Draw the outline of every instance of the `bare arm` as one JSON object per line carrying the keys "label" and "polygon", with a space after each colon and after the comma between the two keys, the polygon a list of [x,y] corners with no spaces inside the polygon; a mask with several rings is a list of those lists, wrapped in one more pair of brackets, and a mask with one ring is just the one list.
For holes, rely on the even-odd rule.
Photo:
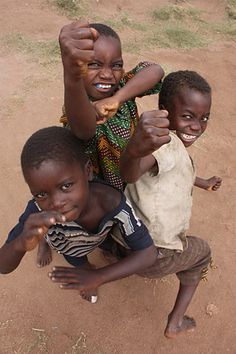
{"label": "bare arm", "polygon": [[152,265],[156,260],[156,249],[154,245],[152,245],[147,248],[142,250],[133,252],[128,256],[118,262],[99,269],[93,270],[83,270],[78,268],[64,267],[54,267],[51,273],[49,273],[49,276],[53,282],[62,284],[59,286],[64,289],[68,289],[89,290],[100,286],[103,284],[123,278],[142,270]]}
{"label": "bare arm", "polygon": [[125,150],[121,156],[120,163],[120,168],[122,179],[129,183],[133,183],[137,181],[140,176],[153,167],[155,160],[151,154],[164,144],[169,143],[170,139],[168,125],[169,127],[169,122],[167,118],[169,112],[165,111],[157,111],[144,112],[141,116],[137,126],[127,145]]}
{"label": "bare arm", "polygon": [[120,88],[113,96],[94,102],[93,104],[100,119],[97,123],[100,124],[104,123],[108,119],[115,115],[120,106],[125,102],[132,98],[137,97],[141,95],[146,91],[151,89],[163,78],[164,72],[162,68],[157,64],[153,64],[149,66],[142,69],[138,72],[126,83],[124,87]]}
{"label": "bare arm", "polygon": [[87,63],[94,59],[94,42],[98,36],[98,35],[95,29],[89,27],[88,21],[77,21],[63,27],[60,33],[59,40],[64,72],[64,101],[66,114],[71,128],[75,135],[84,140],[86,140],[94,136],[96,129],[96,113],[94,107],[90,102],[84,87],[83,78],[87,71]]}
{"label": "bare arm", "polygon": [[164,74],[164,72],[160,65],[156,64],[153,64],[149,66],[144,68],[134,75],[134,77],[126,83],[126,85],[116,92],[115,96],[120,104],[121,104],[130,99],[130,98],[137,97],[144,93],[146,91],[152,88],[163,78]]}
{"label": "bare arm", "polygon": [[56,212],[43,212],[39,213],[31,214],[25,222],[23,230],[21,234],[9,243],[5,243],[0,249],[0,273],[4,274],[9,273],[13,271],[17,268],[26,252],[34,249],[38,245],[39,241],[43,238],[47,231],[49,227],[57,222],[64,222],[66,217]]}
{"label": "bare arm", "polygon": [[208,179],[204,179],[199,177],[196,177],[194,185],[202,189],[208,190],[211,191],[211,190],[214,191],[218,190],[220,188],[222,181],[223,180],[219,177],[215,176],[212,177]]}

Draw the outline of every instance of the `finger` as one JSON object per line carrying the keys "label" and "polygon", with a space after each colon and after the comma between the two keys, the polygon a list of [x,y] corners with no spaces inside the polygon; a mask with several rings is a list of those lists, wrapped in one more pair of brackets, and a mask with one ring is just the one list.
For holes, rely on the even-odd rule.
{"label": "finger", "polygon": [[161,128],[153,126],[147,126],[145,130],[146,136],[154,137],[159,136],[169,136],[169,129],[167,128]]}
{"label": "finger", "polygon": [[43,225],[47,226],[48,227],[54,225],[56,223],[62,223],[66,221],[66,217],[62,214],[56,211],[44,211],[38,214],[38,215],[43,218]]}
{"label": "finger", "polygon": [[74,284],[68,283],[70,284],[61,284],[59,287],[64,290],[80,290],[80,288],[79,284]]}
{"label": "finger", "polygon": [[52,271],[62,271],[69,270],[73,270],[76,268],[74,267],[60,266],[54,266],[52,269]]}
{"label": "finger", "polygon": [[161,136],[160,138],[160,136],[155,138],[153,142],[154,144],[157,148],[165,144],[167,144],[171,141],[171,137],[168,135],[164,135],[166,136]]}
{"label": "finger", "polygon": [[55,283],[63,283],[67,284],[69,283],[74,284],[79,283],[79,280],[72,277],[65,277],[61,276],[57,277],[58,276],[53,276],[49,278]]}
{"label": "finger", "polygon": [[168,118],[162,117],[163,118],[157,117],[146,117],[139,123],[145,126],[148,125],[154,126],[156,127],[165,128],[169,127],[169,123],[170,125]]}

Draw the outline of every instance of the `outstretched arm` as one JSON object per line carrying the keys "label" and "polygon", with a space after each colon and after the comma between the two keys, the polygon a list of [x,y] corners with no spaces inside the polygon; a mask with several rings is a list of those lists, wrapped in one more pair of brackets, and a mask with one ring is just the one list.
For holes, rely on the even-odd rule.
{"label": "outstretched arm", "polygon": [[128,100],[135,97],[141,96],[144,92],[149,90],[159,83],[164,75],[164,72],[160,65],[156,64],[151,64],[137,72],[130,80],[111,97],[101,100],[95,102],[94,105],[98,114],[99,118],[106,118],[97,123],[102,123],[113,116],[121,105]]}
{"label": "outstretched arm", "polygon": [[160,82],[164,75],[164,71],[163,70],[159,64],[154,64],[154,63],[142,69],[133,76],[126,84],[126,85],[116,92],[115,96],[121,104],[130,99],[136,97],[141,96],[144,92],[149,90],[153,88],[156,84]]}
{"label": "outstretched arm", "polygon": [[49,227],[58,222],[64,222],[66,217],[56,212],[42,212],[40,213],[31,214],[25,222],[23,229],[20,235],[17,235],[15,239],[8,243],[5,243],[0,249],[0,273],[4,274],[9,273],[13,271],[17,268],[26,252],[34,249],[47,232]]}
{"label": "outstretched arm", "polygon": [[103,284],[123,278],[136,273],[141,270],[146,268],[152,265],[156,260],[156,249],[154,245],[152,245],[147,248],[139,251],[132,252],[131,254],[120,261],[102,268],[91,270],[83,270],[78,268],[64,267],[54,267],[51,273],[49,273],[49,276],[53,282],[62,284],[59,286],[63,289],[75,289],[81,291],[91,290],[100,286]]}
{"label": "outstretched arm", "polygon": [[169,129],[168,130],[169,122],[167,118],[169,112],[157,110],[155,111],[144,112],[141,116],[137,126],[124,151],[121,156],[120,163],[120,168],[122,179],[129,183],[133,183],[137,181],[140,176],[150,169],[154,165],[155,161],[154,157],[151,154],[163,145],[170,142]]}
{"label": "outstretched arm", "polygon": [[87,69],[87,63],[93,60],[94,56],[94,42],[97,38],[98,34],[96,30],[90,27],[87,21],[81,20],[83,21],[77,21],[63,27],[59,36],[59,40],[64,72],[64,101],[66,114],[71,128],[75,135],[84,140],[86,140],[94,136],[96,129],[96,113],[94,107],[90,102],[83,83],[83,76],[86,75]]}
{"label": "outstretched arm", "polygon": [[219,177],[215,176],[212,177],[208,179],[204,179],[199,177],[196,177],[194,185],[200,188],[210,191],[215,191],[219,189],[221,185],[222,181],[223,180]]}

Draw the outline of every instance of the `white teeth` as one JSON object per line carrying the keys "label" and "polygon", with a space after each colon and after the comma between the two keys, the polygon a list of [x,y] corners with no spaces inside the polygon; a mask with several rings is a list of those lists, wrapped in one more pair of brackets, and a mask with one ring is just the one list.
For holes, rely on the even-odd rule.
{"label": "white teeth", "polygon": [[182,137],[186,140],[190,140],[188,141],[194,140],[198,137],[197,136],[185,134],[182,134]]}
{"label": "white teeth", "polygon": [[111,85],[109,84],[96,84],[96,87],[100,89],[107,89],[111,88]]}

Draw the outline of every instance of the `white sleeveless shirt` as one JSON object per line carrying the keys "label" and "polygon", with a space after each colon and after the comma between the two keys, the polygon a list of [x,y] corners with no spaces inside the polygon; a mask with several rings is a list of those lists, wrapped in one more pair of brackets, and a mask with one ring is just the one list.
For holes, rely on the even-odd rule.
{"label": "white sleeveless shirt", "polygon": [[153,155],[157,163],[159,171],[157,175],[147,172],[134,184],[128,184],[125,191],[126,196],[130,201],[138,217],[146,224],[156,246],[169,249],[173,249],[181,251],[185,248],[186,242],[186,232],[188,228],[191,215],[192,201],[192,191],[195,179],[195,174],[192,161],[185,147],[180,139],[171,131],[171,141],[154,152]]}

